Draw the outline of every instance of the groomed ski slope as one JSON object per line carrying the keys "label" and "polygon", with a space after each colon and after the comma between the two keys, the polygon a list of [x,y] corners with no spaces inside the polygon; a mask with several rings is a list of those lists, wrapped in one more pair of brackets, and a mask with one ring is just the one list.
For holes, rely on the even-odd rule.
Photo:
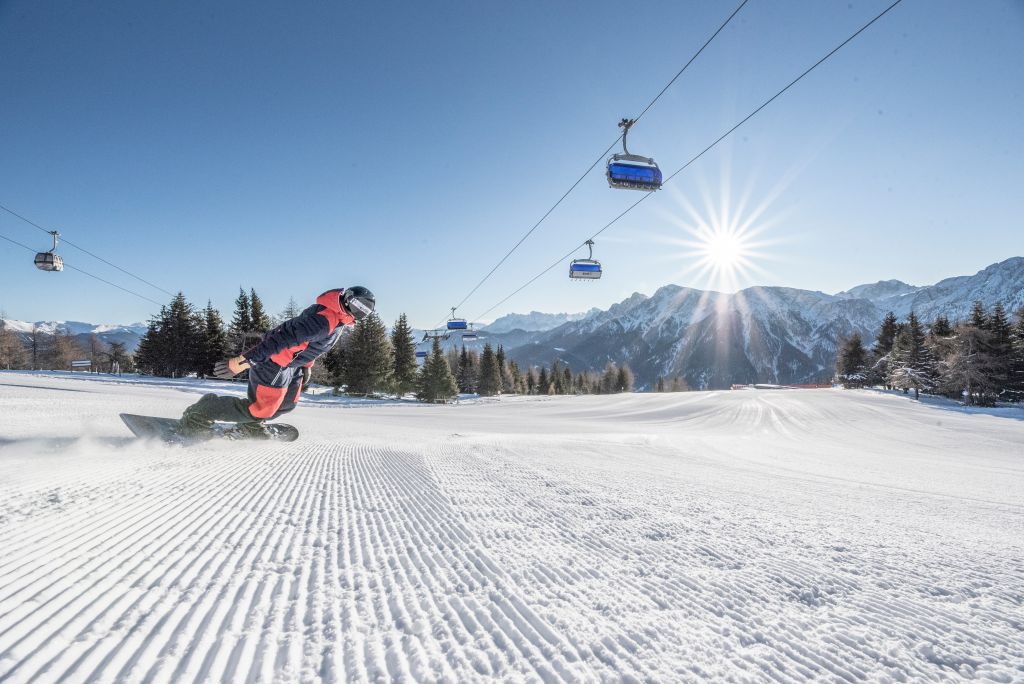
{"label": "groomed ski slope", "polygon": [[122,411],[173,416],[199,395],[201,383],[159,386],[0,373],[0,679],[7,681],[693,681],[1024,680],[1024,411],[965,412],[944,404],[919,405],[902,396],[833,390],[753,391],[478,401],[455,406],[309,404],[288,418],[304,433],[296,444],[212,443],[188,450],[132,440],[116,415]]}

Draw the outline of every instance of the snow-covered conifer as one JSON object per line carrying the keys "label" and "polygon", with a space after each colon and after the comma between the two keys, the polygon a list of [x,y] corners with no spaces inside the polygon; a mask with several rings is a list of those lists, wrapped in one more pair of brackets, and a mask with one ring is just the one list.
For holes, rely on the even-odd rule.
{"label": "snow-covered conifer", "polygon": [[393,381],[395,390],[399,395],[403,395],[415,389],[417,369],[415,353],[415,343],[406,315],[402,313],[393,327],[391,335],[391,342],[393,354]]}
{"label": "snow-covered conifer", "polygon": [[924,328],[915,314],[911,311],[906,325],[900,327],[893,348],[890,353],[890,361],[888,365],[889,385],[906,391],[914,389],[915,400],[919,398],[921,389],[927,391],[933,387],[936,375],[936,365],[930,348],[926,343]]}
{"label": "snow-covered conifer", "polygon": [[867,381],[868,367],[868,353],[864,347],[860,334],[855,331],[841,343],[837,356],[836,369],[836,379],[846,388],[854,388],[863,387]]}
{"label": "snow-covered conifer", "polygon": [[485,343],[481,357],[479,368],[478,383],[477,391],[483,396],[493,396],[499,394],[501,390],[501,379],[496,356],[493,349],[489,343]]}
{"label": "snow-covered conifer", "polygon": [[272,325],[271,319],[266,312],[261,300],[253,288],[250,291],[250,312],[251,326],[250,331],[261,335],[267,332],[271,329]]}
{"label": "snow-covered conifer", "polygon": [[393,368],[391,344],[385,326],[375,312],[356,323],[350,335],[345,353],[345,361],[342,379],[349,394],[367,395],[389,390]]}
{"label": "snow-covered conifer", "polygon": [[458,388],[450,367],[442,350],[439,339],[434,338],[432,349],[420,371],[417,388],[417,396],[421,401],[430,402],[445,402],[458,395]]}

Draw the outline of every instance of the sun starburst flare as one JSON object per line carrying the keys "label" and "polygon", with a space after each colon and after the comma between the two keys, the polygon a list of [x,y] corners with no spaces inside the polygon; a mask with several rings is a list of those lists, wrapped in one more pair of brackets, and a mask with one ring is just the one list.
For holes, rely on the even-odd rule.
{"label": "sun starburst flare", "polygon": [[702,203],[700,208],[680,193],[675,193],[678,209],[665,217],[682,231],[683,235],[662,236],[661,240],[675,249],[666,251],[664,258],[686,264],[674,276],[675,282],[692,285],[702,289],[730,293],[755,283],[753,279],[770,280],[770,274],[763,266],[774,259],[769,248],[779,241],[765,238],[766,232],[777,224],[779,218],[765,216],[772,199],[767,199],[757,207],[749,208],[749,189],[734,203],[731,194],[730,183],[726,181],[717,186],[715,194],[705,183],[700,183]]}

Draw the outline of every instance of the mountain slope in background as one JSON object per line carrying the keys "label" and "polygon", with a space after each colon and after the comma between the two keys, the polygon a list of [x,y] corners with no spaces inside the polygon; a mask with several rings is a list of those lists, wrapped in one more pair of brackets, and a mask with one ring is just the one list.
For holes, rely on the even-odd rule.
{"label": "mountain slope in background", "polygon": [[7,319],[1,319],[2,325],[7,329],[14,331],[22,341],[28,342],[35,325],[38,334],[52,336],[60,332],[67,332],[85,349],[89,348],[89,337],[95,333],[99,339],[108,344],[115,342],[123,343],[127,351],[133,353],[148,327],[141,323],[125,325],[94,324],[75,321],[50,321],[30,322]]}
{"label": "mountain slope in background", "polygon": [[492,333],[506,333],[515,330],[520,330],[528,332],[547,331],[565,323],[579,320],[596,311],[592,308],[591,312],[571,314],[567,313],[551,314],[533,311],[528,314],[508,314],[497,319],[482,329]]}
{"label": "mountain slope in background", "polygon": [[806,383],[827,381],[832,375],[838,340],[856,331],[870,344],[885,313],[891,309],[902,319],[913,310],[928,323],[941,313],[954,320],[966,318],[975,299],[990,307],[1001,301],[1010,313],[1024,306],[1024,258],[1016,257],[988,267],[974,275],[946,279],[932,286],[918,287],[894,280],[858,286],[835,295],[783,287],[752,287],[730,295],[670,285],[662,288],[650,297],[637,293],[604,311],[592,311],[586,317],[534,335],[521,345],[506,345],[509,357],[523,365],[549,364],[556,359],[575,370],[600,370],[610,361],[627,362],[636,374],[638,387],[652,387],[657,377],[683,377],[694,388],[723,388],[735,383]]}
{"label": "mountain slope in background", "polygon": [[[658,377],[683,377],[694,388],[723,388],[735,383],[809,383],[831,379],[838,340],[858,331],[869,346],[885,313],[890,310],[903,320],[911,310],[928,323],[941,313],[953,320],[966,318],[975,299],[990,307],[1000,301],[1011,314],[1024,306],[1024,257],[1015,257],[990,266],[972,276],[951,277],[930,286],[913,286],[895,279],[857,286],[836,294],[780,287],[752,287],[730,295],[667,284],[650,296],[637,293],[605,310],[595,309],[580,314],[509,314],[482,328],[478,340],[465,343],[468,348],[480,350],[486,342],[505,347],[508,357],[523,366],[538,364],[550,365],[556,359],[575,371],[603,369],[609,361],[628,363],[636,374],[638,388],[651,388]],[[71,321],[36,323],[41,334],[53,335],[59,328],[69,331],[86,349],[92,333],[105,342],[120,342],[133,352],[146,329],[145,325],[96,325]],[[34,324],[6,319],[3,323],[26,341]],[[462,346],[461,335],[454,333],[444,346]],[[416,331],[418,343],[423,331]]]}

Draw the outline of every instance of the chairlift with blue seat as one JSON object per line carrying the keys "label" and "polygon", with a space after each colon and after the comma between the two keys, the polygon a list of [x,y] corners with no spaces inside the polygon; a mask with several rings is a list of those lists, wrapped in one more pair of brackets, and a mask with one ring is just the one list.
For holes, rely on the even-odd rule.
{"label": "chairlift with blue seat", "polygon": [[588,259],[576,259],[571,262],[570,266],[569,277],[572,279],[599,279],[602,275],[602,268],[600,262],[593,258],[593,240],[588,239],[585,244],[587,245],[590,253]]}
{"label": "chairlift with blue seat", "polygon": [[452,316],[447,323],[447,330],[468,330],[468,323],[465,319],[457,318],[455,316],[456,307],[451,308]]}
{"label": "chairlift with blue seat", "polygon": [[606,176],[610,187],[620,189],[632,189],[650,192],[660,189],[663,181],[662,172],[653,159],[629,153],[626,145],[628,132],[636,120],[623,118],[618,125],[623,129],[622,140],[624,153],[620,154],[615,154],[608,159]]}
{"label": "chairlift with blue seat", "polygon": [[425,358],[428,356],[428,352],[424,350],[419,350],[415,352],[416,359],[417,358]]}
{"label": "chairlift with blue seat", "polygon": [[56,253],[56,250],[60,234],[56,231],[49,231],[53,241],[53,246],[50,251],[42,252],[36,254],[34,260],[34,265],[39,269],[44,271],[57,272],[62,271],[64,267],[62,257]]}

